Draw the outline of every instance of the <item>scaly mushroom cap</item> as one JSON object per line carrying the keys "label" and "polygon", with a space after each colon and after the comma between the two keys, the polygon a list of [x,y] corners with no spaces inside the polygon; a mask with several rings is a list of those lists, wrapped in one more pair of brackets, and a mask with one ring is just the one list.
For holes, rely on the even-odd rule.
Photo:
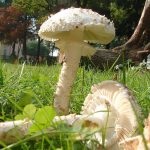
{"label": "scaly mushroom cap", "polygon": [[39,36],[44,39],[49,41],[54,40],[62,40],[67,36],[68,36],[69,31],[75,31],[73,34],[75,35],[76,32],[79,32],[79,35],[78,33],[77,38],[81,39],[82,41],[86,40],[90,42],[97,42],[102,44],[106,44],[110,42],[115,36],[115,31],[114,24],[104,16],[102,16],[95,12],[89,9],[75,8],[67,8],[69,9],[64,9],[52,16],[46,21],[41,25],[39,32]]}

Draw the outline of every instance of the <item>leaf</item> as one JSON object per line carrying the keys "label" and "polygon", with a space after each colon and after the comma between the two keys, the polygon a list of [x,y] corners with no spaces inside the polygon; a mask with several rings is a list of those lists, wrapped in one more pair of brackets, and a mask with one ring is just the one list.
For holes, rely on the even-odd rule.
{"label": "leaf", "polygon": [[49,106],[45,106],[45,107],[39,109],[36,113],[34,119],[35,122],[34,123],[30,128],[29,131],[31,134],[42,130],[48,127],[50,127],[50,124],[55,116],[56,116],[56,113],[53,107]]}
{"label": "leaf", "polygon": [[42,124],[48,126],[49,126],[53,119],[56,115],[56,113],[53,107],[49,106],[44,106],[46,107],[41,108],[36,112],[35,117],[36,118],[34,118],[36,123],[38,124]]}
{"label": "leaf", "polygon": [[26,90],[28,91],[23,91],[20,96],[20,101],[19,99],[18,105],[21,107],[23,107],[31,103],[32,103],[33,98],[34,96],[34,92],[30,90]]}
{"label": "leaf", "polygon": [[23,114],[19,114],[15,116],[15,120],[21,120],[25,119],[25,116]]}
{"label": "leaf", "polygon": [[45,126],[41,124],[33,124],[29,129],[29,133],[32,133],[30,134],[35,133],[39,131],[40,131],[45,128]]}
{"label": "leaf", "polygon": [[23,116],[24,116],[30,119],[33,119],[36,112],[36,107],[32,104],[28,104],[30,105],[26,105],[24,108],[23,112]]}

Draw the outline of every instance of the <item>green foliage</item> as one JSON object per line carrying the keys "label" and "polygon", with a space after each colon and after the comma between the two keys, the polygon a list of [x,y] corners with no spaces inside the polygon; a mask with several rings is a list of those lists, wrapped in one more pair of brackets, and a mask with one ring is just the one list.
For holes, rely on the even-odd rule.
{"label": "green foliage", "polygon": [[49,106],[46,106],[38,110],[35,116],[35,118],[34,118],[36,123],[41,124],[45,124],[45,125],[49,124],[52,120],[55,115],[56,117],[56,114],[53,108]]}
{"label": "green foliage", "polygon": [[53,107],[49,106],[44,106],[41,108],[36,108],[36,106],[32,104],[29,104],[25,106],[22,112],[22,113],[19,114],[15,116],[15,120],[26,119],[32,120],[34,123],[30,128],[30,130],[29,130],[31,134],[35,133],[39,131],[42,131],[44,129],[49,128],[53,119],[56,115],[56,113]]}
{"label": "green foliage", "polygon": [[53,119],[56,115],[56,113],[53,107],[49,106],[45,106],[43,107],[38,109],[38,110],[35,114],[34,119],[34,123],[30,128],[30,133],[34,133],[40,131],[42,131],[44,129],[49,128],[51,124]]}
{"label": "green foliage", "polygon": [[32,102],[34,98],[34,92],[31,90],[23,90],[25,91],[21,91],[19,95],[19,100],[17,104],[21,107],[23,107],[31,103],[32,103]]}
{"label": "green foliage", "polygon": [[125,37],[126,41],[132,34],[137,24],[141,14],[144,5],[144,1],[142,0],[136,1],[138,0],[128,0],[124,1],[118,0],[100,0],[102,1],[96,0],[90,0],[70,1],[71,0],[66,1],[48,0],[13,0],[13,5],[20,8],[26,13],[29,18],[35,18],[35,22],[37,26],[37,30],[38,29],[40,24],[47,19],[47,16],[58,11],[62,8],[70,7],[76,3],[78,7],[88,8],[101,14],[104,15],[114,22],[116,30],[116,39],[117,41],[121,39]]}
{"label": "green foliage", "polygon": [[[52,67],[44,66],[33,66],[35,67],[25,65],[21,75],[20,73],[22,69],[22,65],[18,65],[16,66],[8,64],[4,64],[2,68],[3,76],[3,85],[0,91],[0,116],[4,116],[4,118],[11,118],[11,115],[17,115],[24,106],[28,104],[32,103],[36,105],[36,107],[42,107],[43,105],[52,104],[53,102],[54,93],[56,86],[60,69],[60,66],[50,66]],[[74,84],[71,96],[72,103],[71,104],[71,112],[79,113],[84,100],[86,96],[89,92],[92,85],[105,80],[112,79],[117,76],[118,81],[123,81],[122,71],[115,72],[111,71],[104,71],[84,70],[84,68],[79,68],[76,80]],[[139,68],[134,68],[126,67],[126,85],[133,91],[139,102],[142,107],[143,112],[146,117],[149,109],[148,104],[150,96],[149,95],[149,82],[150,84],[149,72],[146,71]],[[20,109],[16,108],[17,105]]]}
{"label": "green foliage", "polygon": [[114,22],[116,29],[116,36],[117,34],[120,38],[121,37],[123,36],[130,37],[134,30],[137,24],[143,9],[144,1],[142,0],[138,1],[134,0],[130,1],[132,0],[122,1],[118,0],[115,0],[111,1],[109,6],[110,14],[111,17]]}
{"label": "green foliage", "polygon": [[7,118],[7,119],[12,117],[18,114],[22,110],[25,105],[32,103],[36,105],[38,107],[42,107],[43,105],[52,104],[54,89],[55,91],[55,86],[57,81],[58,73],[59,70],[58,67],[50,67],[50,68],[47,66],[43,67],[46,69],[42,69],[42,65],[41,67],[35,66],[36,67],[28,66],[27,68],[26,64],[23,69],[23,65],[17,65],[15,68],[14,65],[7,64],[3,64],[2,71],[3,71],[3,75],[5,75],[3,80],[4,82],[2,87],[0,90],[0,116],[2,119]]}
{"label": "green foliage", "polygon": [[34,118],[36,112],[36,108],[33,104],[29,104],[25,106],[23,110],[23,113],[21,114],[19,114],[15,116],[15,120],[18,120],[27,118],[31,120]]}
{"label": "green foliage", "polygon": [[23,111],[23,116],[25,116],[30,119],[33,119],[36,111],[36,107],[32,104],[28,104],[30,105],[26,105]]}
{"label": "green foliage", "polygon": [[123,20],[127,19],[128,12],[126,11],[128,10],[126,10],[121,7],[117,6],[117,4],[113,2],[110,4],[110,11],[111,11],[113,16],[115,19],[116,20],[117,20],[119,24],[121,24]]}
{"label": "green foliage", "polygon": [[52,12],[53,7],[55,7],[57,3],[57,0],[13,0],[13,3],[12,4],[17,7],[22,8],[22,9],[27,15],[37,18],[39,18],[43,16],[48,14],[51,10]]}

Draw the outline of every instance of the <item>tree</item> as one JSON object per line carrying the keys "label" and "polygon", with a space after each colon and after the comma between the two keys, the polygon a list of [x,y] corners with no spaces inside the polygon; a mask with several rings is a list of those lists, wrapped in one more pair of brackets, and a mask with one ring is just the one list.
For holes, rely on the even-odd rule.
{"label": "tree", "polygon": [[[139,55],[135,55],[136,52],[143,49],[146,51],[143,51],[142,55],[145,56],[146,56],[150,53],[150,0],[146,0],[145,3],[141,16],[139,20],[138,24],[129,40],[124,44],[118,47],[114,48],[114,51],[117,51],[122,49],[126,49],[129,54],[129,58],[130,57],[134,60],[139,59],[139,57],[143,57]],[[143,55],[143,53],[146,53],[147,55]]]}
{"label": "tree", "polygon": [[135,30],[130,39],[127,41],[125,45],[126,45],[126,47],[138,48],[139,46],[143,46],[144,43],[142,43],[143,41],[143,39],[144,37],[147,42],[150,42],[149,39],[150,41],[150,0],[146,0],[143,11],[142,12],[139,22],[136,28],[135,29]]}
{"label": "tree", "polygon": [[143,0],[128,0],[124,1],[118,0],[113,0],[112,2],[111,0],[109,7],[110,11],[110,15],[112,19],[114,22],[116,29],[116,34],[119,38],[124,37],[129,38],[132,34],[136,25],[137,24],[143,8],[144,4]]}
{"label": "tree", "polygon": [[[93,0],[41,0],[13,0],[13,4],[16,6],[21,8],[27,14],[28,18],[29,16],[36,19],[36,23],[39,27],[42,21],[44,20],[40,19],[44,17],[42,16],[47,16],[52,13],[54,13],[58,11],[62,8],[73,6],[85,8],[89,8],[103,15],[105,15],[112,20],[113,20],[116,28],[116,43],[115,45],[111,44],[114,46],[117,46],[117,42],[119,43],[122,39],[129,39],[129,38],[132,34],[133,33],[137,23],[138,23],[138,19],[142,10],[142,8],[144,4],[143,0],[138,0],[140,1],[134,0],[127,0],[126,2],[119,0],[110,0],[106,1],[104,0],[98,1],[100,0],[95,0],[93,4]],[[145,38],[148,34],[147,30],[146,33],[143,37],[143,38],[145,42]],[[37,53],[38,54],[40,50],[40,46],[38,46]],[[39,39],[39,43],[41,42]],[[109,48],[109,44],[107,47]],[[37,29],[38,31],[38,26]],[[142,44],[142,39],[141,42]]]}
{"label": "tree", "polygon": [[5,43],[11,43],[12,45],[12,53],[14,56],[15,43],[18,41],[23,39],[24,32],[28,27],[30,23],[31,22],[26,21],[24,18],[24,14],[20,9],[10,6],[6,8],[0,8],[0,40],[4,42]]}
{"label": "tree", "polygon": [[[38,32],[41,22],[43,22],[43,18],[44,20],[48,17],[44,17],[42,16],[47,16],[51,13],[55,11],[56,11],[57,1],[59,0],[13,0],[12,5],[16,7],[21,9],[25,14],[26,18],[26,20],[34,20],[34,22],[35,23],[31,24],[35,26],[34,29],[32,27],[32,34],[37,35],[37,30]],[[28,32],[27,29],[24,33],[23,48],[23,53],[26,58],[27,51],[27,47],[26,47]],[[37,53],[37,61],[38,63],[38,59],[40,52],[40,47],[41,39],[37,36],[38,40]]]}

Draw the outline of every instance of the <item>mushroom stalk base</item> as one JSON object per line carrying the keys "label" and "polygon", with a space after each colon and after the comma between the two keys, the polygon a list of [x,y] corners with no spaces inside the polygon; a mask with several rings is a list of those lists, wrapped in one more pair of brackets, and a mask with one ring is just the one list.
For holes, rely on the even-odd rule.
{"label": "mushroom stalk base", "polygon": [[68,48],[65,52],[65,61],[64,61],[62,69],[60,74],[59,79],[56,90],[54,102],[54,106],[58,115],[65,115],[69,113],[69,99],[71,91],[71,88],[73,84],[73,82],[76,76],[77,70],[79,66],[81,55],[81,51],[77,43],[71,43],[67,44],[72,46],[69,47],[69,51]]}
{"label": "mushroom stalk base", "polygon": [[13,143],[20,140],[21,139],[25,137],[28,133],[28,131],[31,125],[32,125],[32,121],[30,121],[25,119],[23,120],[12,121],[0,122],[0,142],[8,144]]}

